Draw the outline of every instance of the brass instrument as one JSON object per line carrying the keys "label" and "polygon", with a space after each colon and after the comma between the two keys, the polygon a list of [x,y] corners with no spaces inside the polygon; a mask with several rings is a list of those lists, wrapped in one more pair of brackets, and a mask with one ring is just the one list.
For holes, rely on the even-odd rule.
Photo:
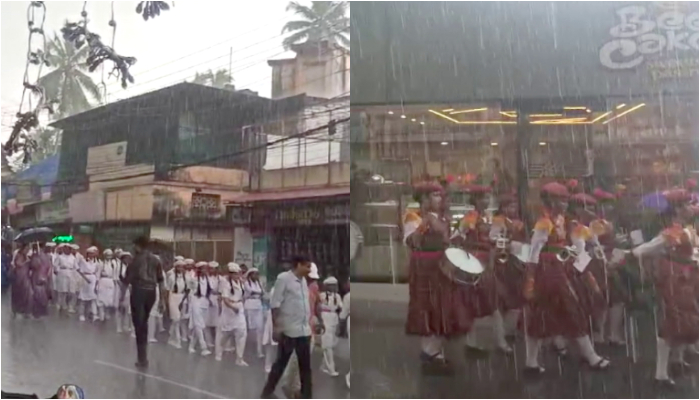
{"label": "brass instrument", "polygon": [[496,261],[502,264],[504,264],[508,261],[509,257],[508,246],[509,240],[504,234],[500,234],[496,239],[495,243],[497,251]]}
{"label": "brass instrument", "polygon": [[606,260],[606,258],[605,253],[603,247],[598,245],[593,248],[593,255],[595,259],[600,260]]}
{"label": "brass instrument", "polygon": [[563,263],[567,262],[570,258],[577,258],[579,254],[578,250],[573,246],[567,246],[559,253],[558,253],[556,257],[558,261],[562,262]]}

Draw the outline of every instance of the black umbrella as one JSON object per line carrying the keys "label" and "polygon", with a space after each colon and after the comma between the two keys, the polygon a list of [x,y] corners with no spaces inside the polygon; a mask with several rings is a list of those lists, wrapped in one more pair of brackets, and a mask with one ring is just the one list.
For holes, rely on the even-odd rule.
{"label": "black umbrella", "polygon": [[14,240],[21,243],[42,242],[46,242],[51,241],[54,236],[53,232],[50,228],[46,227],[40,227],[34,228],[26,229],[16,236]]}

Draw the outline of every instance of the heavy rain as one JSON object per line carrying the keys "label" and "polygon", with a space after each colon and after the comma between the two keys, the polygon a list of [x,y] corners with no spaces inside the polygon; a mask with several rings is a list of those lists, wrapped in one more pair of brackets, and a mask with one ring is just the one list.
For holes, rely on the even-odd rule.
{"label": "heavy rain", "polygon": [[346,398],[350,395],[349,290],[350,242],[348,238],[350,191],[349,104],[349,2],[278,2],[176,2],[172,1],[2,2],[2,398]]}
{"label": "heavy rain", "polygon": [[363,245],[352,263],[353,311],[352,340],[353,398],[696,398],[698,394],[698,199],[698,4],[694,2],[352,2],[351,7],[351,143],[352,149],[351,216]]}

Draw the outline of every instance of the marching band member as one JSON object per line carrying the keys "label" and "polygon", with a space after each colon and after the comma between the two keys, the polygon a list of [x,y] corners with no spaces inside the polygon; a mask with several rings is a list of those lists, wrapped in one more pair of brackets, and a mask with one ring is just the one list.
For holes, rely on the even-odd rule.
{"label": "marching band member", "polygon": [[[514,254],[520,254],[525,240],[525,231],[523,223],[518,217],[517,199],[515,195],[507,194],[501,196],[499,200],[499,207],[494,214],[489,235],[492,242],[496,244],[496,253],[494,265],[494,271],[498,285],[497,296],[499,313],[495,315],[494,326],[497,337],[505,337],[514,334],[525,301],[522,295],[522,289],[525,277],[524,263]],[[501,244],[506,246],[502,250],[498,248],[499,242],[504,240]],[[501,255],[501,251],[506,255]]]}
{"label": "marching band member", "polygon": [[116,290],[115,291],[116,323],[117,333],[128,332],[132,331],[132,335],[135,337],[133,330],[133,322],[131,318],[130,297],[130,289],[127,285],[123,284],[122,280],[126,275],[127,268],[133,259],[132,254],[129,252],[120,251],[122,250],[118,248],[115,254],[119,254],[119,262],[114,277]]}
{"label": "marching band member", "polygon": [[538,374],[544,373],[544,368],[540,365],[538,357],[542,339],[559,336],[575,340],[580,349],[580,353],[591,368],[603,370],[609,368],[610,362],[596,354],[589,335],[589,326],[587,317],[573,290],[567,274],[567,263],[573,262],[572,257],[562,262],[558,255],[569,247],[567,241],[568,234],[564,214],[569,196],[569,191],[565,186],[556,182],[551,182],[541,187],[541,198],[545,207],[545,212],[536,223],[531,240],[531,249],[524,290],[524,295],[528,303],[524,317],[524,324],[526,339],[526,371]]}
{"label": "marching band member", "polygon": [[231,339],[235,340],[236,354],[236,365],[241,366],[248,366],[244,359],[245,348],[247,335],[247,329],[244,305],[243,286],[241,280],[241,271],[240,266],[236,263],[232,262],[227,265],[229,274],[227,278],[221,280],[222,306],[222,311],[219,328],[217,332],[215,351],[215,357],[217,361],[222,361],[224,346]]}
{"label": "marching band member", "polygon": [[84,280],[80,286],[79,295],[79,319],[81,322],[86,321],[86,312],[88,307],[91,314],[93,322],[98,320],[96,303],[97,297],[96,291],[97,277],[99,266],[99,261],[97,257],[98,251],[97,247],[91,246],[86,250],[87,258],[79,259],[79,266],[78,275]]}
{"label": "marching band member", "polygon": [[325,326],[325,330],[321,337],[321,346],[323,350],[323,363],[321,368],[322,372],[334,377],[339,375],[335,368],[334,349],[336,347],[338,340],[336,335],[336,331],[339,323],[339,313],[342,309],[343,301],[341,297],[338,293],[338,282],[336,278],[332,277],[328,277],[323,282],[323,286],[324,290],[320,293],[321,313],[321,317]]}
{"label": "marching band member", "polygon": [[197,269],[196,282],[196,287],[190,293],[190,320],[189,324],[192,335],[189,346],[189,353],[196,353],[195,346],[198,341],[200,347],[202,356],[207,356],[211,354],[204,337],[204,331],[206,327],[206,320],[210,304],[211,289],[205,268],[208,266],[208,262],[200,261],[195,264]]}
{"label": "marching band member", "polygon": [[258,358],[264,358],[263,347],[264,319],[262,299],[264,292],[259,280],[259,273],[257,268],[252,268],[247,271],[243,288],[245,301],[244,303],[248,329],[252,331],[255,339]]}
{"label": "marching band member", "polygon": [[106,313],[106,309],[110,309],[114,307],[115,293],[115,289],[114,274],[119,265],[118,261],[113,258],[113,252],[109,249],[105,249],[103,253],[104,260],[100,263],[98,273],[99,279],[97,283],[97,298],[98,320],[103,321],[109,318],[109,314]]}
{"label": "marching band member", "polygon": [[421,337],[421,358],[425,372],[432,370],[439,373],[450,372],[451,368],[447,363],[444,356],[444,341],[449,338],[460,337],[468,333],[471,327],[469,312],[454,282],[441,270],[440,265],[443,260],[444,252],[450,241],[450,223],[444,215],[444,188],[436,183],[427,183],[414,187],[414,199],[421,205],[418,213],[410,211],[404,216],[404,241],[411,250],[409,269],[409,302],[406,329],[407,335],[416,335]]}
{"label": "marching band member", "polygon": [[[513,351],[506,341],[503,326],[503,318],[497,306],[497,295],[495,274],[492,267],[490,229],[490,224],[487,219],[486,210],[489,205],[489,199],[490,187],[479,185],[470,185],[468,189],[470,195],[470,202],[474,209],[467,212],[460,221],[457,229],[453,235],[453,239],[481,262],[485,269],[481,276],[478,284],[469,290],[469,305],[473,317],[477,319],[488,318],[492,319],[498,348],[504,353],[509,354]],[[466,344],[469,349],[483,351],[483,346],[477,342],[475,331],[471,331],[467,336]]]}
{"label": "marching band member", "polygon": [[219,284],[220,280],[219,263],[215,261],[210,261],[207,265],[207,277],[211,291],[209,297],[209,307],[206,322],[205,339],[209,348],[214,347],[215,343],[216,332],[218,325],[218,321],[220,313],[220,301]]}
{"label": "marching band member", "polygon": [[187,336],[186,329],[183,333],[182,325],[183,321],[183,310],[186,306],[185,301],[185,296],[187,288],[185,280],[185,271],[184,269],[185,263],[184,259],[174,261],[174,267],[169,271],[167,283],[169,294],[168,299],[169,303],[168,307],[170,320],[171,320],[169,344],[178,349],[181,349],[182,336]]}
{"label": "marching band member", "polygon": [[662,216],[666,221],[666,228],[652,240],[639,246],[632,251],[632,255],[637,258],[655,255],[662,255],[658,260],[653,271],[653,277],[657,293],[657,311],[656,315],[658,323],[657,358],[655,378],[658,383],[674,387],[675,383],[668,375],[669,356],[672,349],[686,345],[694,345],[698,340],[698,261],[696,255],[698,244],[697,233],[690,227],[683,226],[691,218],[692,212],[687,205],[689,197],[688,191],[679,188],[666,191],[664,195],[669,203],[669,208]]}

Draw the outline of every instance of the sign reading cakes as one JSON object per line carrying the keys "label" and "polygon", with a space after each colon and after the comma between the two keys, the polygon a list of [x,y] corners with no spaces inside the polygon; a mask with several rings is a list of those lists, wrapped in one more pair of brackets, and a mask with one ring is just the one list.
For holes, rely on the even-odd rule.
{"label": "sign reading cakes", "polygon": [[650,2],[648,3],[624,6],[616,10],[616,17],[618,24],[609,29],[610,40],[602,45],[599,51],[600,63],[608,69],[618,71],[631,70],[645,65],[653,80],[659,80],[679,78],[690,78],[698,75],[698,11],[692,2]]}

